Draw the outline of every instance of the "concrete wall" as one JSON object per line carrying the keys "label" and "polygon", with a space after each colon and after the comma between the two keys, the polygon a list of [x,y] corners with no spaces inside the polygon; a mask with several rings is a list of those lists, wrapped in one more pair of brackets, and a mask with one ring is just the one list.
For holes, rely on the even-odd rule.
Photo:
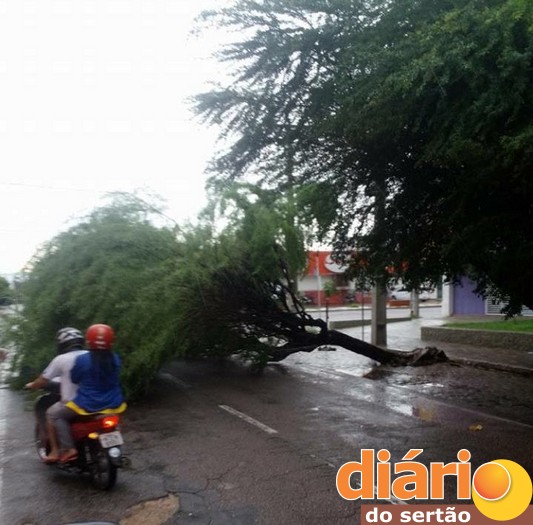
{"label": "concrete wall", "polygon": [[[340,330],[346,328],[359,327],[363,325],[367,326],[371,324],[371,319],[367,319],[363,320],[359,319],[350,319],[346,320],[330,320],[328,325],[330,329]],[[388,323],[403,322],[412,320],[410,315],[405,315],[407,316],[389,318],[385,321]]]}
{"label": "concrete wall", "polygon": [[453,304],[454,288],[452,284],[444,282],[442,289],[442,293],[441,312],[443,317],[448,317],[453,315]]}

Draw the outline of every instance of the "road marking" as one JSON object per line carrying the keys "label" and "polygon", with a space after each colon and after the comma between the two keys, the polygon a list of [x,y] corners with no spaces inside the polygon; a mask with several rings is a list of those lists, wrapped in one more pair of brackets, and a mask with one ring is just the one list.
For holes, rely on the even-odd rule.
{"label": "road marking", "polygon": [[162,372],[158,374],[158,377],[171,383],[183,389],[190,389],[191,385],[182,380],[175,377],[171,374],[166,372]]}
{"label": "road marking", "polygon": [[269,434],[277,434],[278,431],[243,413],[229,406],[225,405],[219,405],[219,409],[220,408],[237,417],[255,426],[260,429]]}
{"label": "road marking", "polygon": [[[265,432],[271,434],[276,434],[279,432],[274,429],[243,413],[229,406],[225,405],[219,405],[219,409],[220,408],[237,417],[259,428]],[[394,497],[391,497],[389,501],[393,504],[399,505],[404,505],[407,503]],[[338,468],[330,462],[326,462],[328,466],[334,468]],[[320,459],[312,454],[309,455],[316,459]]]}

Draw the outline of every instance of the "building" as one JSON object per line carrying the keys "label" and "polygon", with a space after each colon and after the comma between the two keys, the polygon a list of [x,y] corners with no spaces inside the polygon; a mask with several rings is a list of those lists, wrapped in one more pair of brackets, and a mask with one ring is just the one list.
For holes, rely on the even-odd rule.
{"label": "building", "polygon": [[[327,300],[329,305],[335,306],[354,303],[365,304],[371,304],[372,300],[370,290],[363,291],[357,288],[354,281],[349,281],[344,274],[346,267],[340,265],[333,260],[331,251],[309,251],[307,268],[298,283],[298,290],[303,299],[315,305],[324,306]],[[410,292],[405,291],[400,281],[389,289],[389,303],[398,306],[409,306],[410,298]],[[420,297],[421,301],[441,299],[441,286],[421,292]],[[326,291],[330,282],[332,289],[337,290],[328,297]],[[396,297],[399,290],[401,296]]]}
{"label": "building", "polygon": [[[501,315],[501,308],[506,304],[497,301],[493,298],[489,297],[485,298],[481,297],[474,292],[476,284],[464,276],[458,284],[445,283],[443,287],[442,308],[442,312],[444,316],[482,316]],[[521,315],[528,316],[533,316],[533,311],[524,307]]]}
{"label": "building", "polygon": [[[305,273],[299,280],[298,287],[299,293],[316,305],[325,305],[327,299],[330,305],[338,305],[345,304],[354,292],[353,283],[350,283],[344,276],[345,267],[338,265],[331,257],[332,251],[310,251],[308,254],[308,264]],[[327,297],[325,289],[328,289],[328,282],[335,286],[336,292]]]}

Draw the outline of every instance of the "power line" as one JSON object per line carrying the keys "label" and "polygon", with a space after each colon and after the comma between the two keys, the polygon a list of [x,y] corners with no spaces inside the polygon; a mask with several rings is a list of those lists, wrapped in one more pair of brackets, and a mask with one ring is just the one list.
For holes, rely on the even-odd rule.
{"label": "power line", "polygon": [[27,183],[17,182],[0,182],[0,185],[5,186],[31,188],[51,190],[66,191],[89,192],[99,193],[103,195],[109,193],[109,191],[105,191],[99,190],[92,188],[68,187],[54,186],[48,185]]}
{"label": "power line", "polygon": [[[106,191],[98,190],[91,188],[84,188],[64,187],[36,184],[32,184],[17,182],[0,182],[0,185],[6,186],[23,187],[52,190],[64,191],[93,192],[102,195],[108,195],[112,196],[113,194],[124,195],[130,194],[145,204],[149,210],[163,217],[177,226],[180,226],[175,220],[167,215],[138,195],[133,192],[129,192],[113,190]],[[16,230],[12,230],[0,228],[0,231],[18,231]]]}

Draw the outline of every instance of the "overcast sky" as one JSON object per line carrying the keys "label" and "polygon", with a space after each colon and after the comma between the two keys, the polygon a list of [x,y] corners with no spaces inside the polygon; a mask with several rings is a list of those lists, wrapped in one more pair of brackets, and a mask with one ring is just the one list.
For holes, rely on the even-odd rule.
{"label": "overcast sky", "polygon": [[204,8],[222,4],[213,0],[0,0],[0,275],[20,271],[40,244],[73,224],[72,219],[95,207],[105,192],[146,188],[168,199],[167,214],[178,222],[194,217],[205,203],[203,170],[215,147],[215,132],[194,123],[185,98],[206,88],[206,82],[217,77],[213,62],[204,59],[216,45],[217,37],[211,33],[198,38],[189,35],[194,17]]}

